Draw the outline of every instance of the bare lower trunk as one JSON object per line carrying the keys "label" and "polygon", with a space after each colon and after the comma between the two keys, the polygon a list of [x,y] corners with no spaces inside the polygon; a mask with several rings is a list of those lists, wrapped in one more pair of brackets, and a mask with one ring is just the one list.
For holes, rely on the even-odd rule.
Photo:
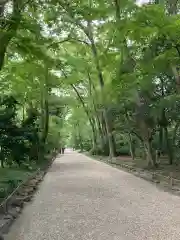
{"label": "bare lower trunk", "polygon": [[104,117],[103,112],[100,113],[100,119],[99,117],[100,122],[98,123],[100,123],[99,128],[100,126],[99,130],[101,135],[100,141],[101,145],[101,150],[103,154],[108,155],[109,155],[109,145],[107,145],[108,138],[107,135],[106,125]]}
{"label": "bare lower trunk", "polygon": [[74,84],[71,84],[72,87],[75,92],[76,93],[79,100],[82,105],[83,108],[86,114],[90,124],[92,131],[92,147],[95,151],[97,144],[97,139],[96,128],[95,123],[96,125],[95,118],[94,120],[93,115],[92,117],[88,108],[85,104],[84,99],[80,94],[78,90]]}
{"label": "bare lower trunk", "polygon": [[156,161],[154,157],[153,150],[151,145],[151,141],[147,140],[144,141],[144,145],[146,156],[147,162],[149,167],[156,167],[157,165]]}
{"label": "bare lower trunk", "polygon": [[101,149],[104,149],[105,143],[105,136],[104,136],[101,124],[99,117],[97,115],[97,123],[98,127],[99,137],[100,145]]}
{"label": "bare lower trunk", "polygon": [[160,127],[159,134],[159,146],[158,147],[161,152],[163,149],[163,138],[164,140],[163,135],[163,127]]}
{"label": "bare lower trunk", "polygon": [[133,140],[130,132],[128,135],[129,139],[129,143],[130,153],[133,160],[135,159],[135,150]]}
{"label": "bare lower trunk", "polygon": [[75,144],[79,149],[80,147],[81,152],[84,150],[83,147],[82,141],[83,142],[81,134],[79,122],[78,124],[77,122],[75,126],[76,130],[76,144]]}
{"label": "bare lower trunk", "polygon": [[97,148],[97,138],[96,129],[94,124],[93,123],[91,127],[92,129],[92,148],[95,152]]}
{"label": "bare lower trunk", "polygon": [[172,140],[172,146],[175,146],[176,142],[177,132],[180,126],[180,122],[177,122],[174,128]]}
{"label": "bare lower trunk", "polygon": [[47,135],[48,137],[49,123],[49,105],[47,100],[45,101],[44,112],[44,117],[43,115],[44,121],[44,127],[42,132],[42,136],[41,140],[44,145],[46,143]]}
{"label": "bare lower trunk", "polygon": [[42,80],[41,91],[41,132],[39,146],[39,155],[38,159],[41,160],[43,160],[45,149],[46,142],[48,134],[49,128],[49,111],[48,94],[49,96],[48,87],[48,69],[49,68],[45,69],[45,79],[44,83]]}
{"label": "bare lower trunk", "polygon": [[107,134],[108,141],[109,147],[109,157],[112,158],[115,156],[115,148],[113,138],[112,132],[110,128],[110,126],[108,120],[107,114],[107,110],[105,108],[104,113],[104,118],[106,126]]}
{"label": "bare lower trunk", "polygon": [[97,110],[95,107],[95,119],[97,126],[97,135],[96,133],[97,140],[99,140],[101,150],[103,150],[105,145],[105,134],[103,133],[106,133],[106,129],[105,124],[104,122],[104,132],[103,129],[103,120],[102,122],[97,112]]}
{"label": "bare lower trunk", "polygon": [[171,141],[169,138],[168,130],[166,126],[164,129],[165,133],[166,144],[169,161],[169,164],[172,165],[173,163],[173,157],[174,153],[173,155],[173,150],[172,146]]}

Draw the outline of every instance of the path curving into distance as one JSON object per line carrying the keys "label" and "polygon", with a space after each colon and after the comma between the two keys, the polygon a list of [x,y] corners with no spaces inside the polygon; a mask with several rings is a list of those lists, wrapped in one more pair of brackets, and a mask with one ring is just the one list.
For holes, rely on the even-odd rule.
{"label": "path curving into distance", "polygon": [[180,197],[161,191],[154,185],[144,180],[100,162],[91,159],[79,153],[69,151],[62,157],[58,157],[53,164],[40,186],[39,190],[36,194],[33,201],[24,208],[23,212],[13,225],[5,239],[10,240],[147,240],[176,240],[180,239]]}

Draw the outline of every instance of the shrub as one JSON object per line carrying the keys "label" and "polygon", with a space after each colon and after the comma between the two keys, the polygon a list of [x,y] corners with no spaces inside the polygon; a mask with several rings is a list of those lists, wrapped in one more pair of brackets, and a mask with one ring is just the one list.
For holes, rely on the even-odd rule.
{"label": "shrub", "polygon": [[118,149],[116,151],[116,155],[129,156],[130,154],[129,146],[127,145],[123,145],[125,146],[122,146]]}

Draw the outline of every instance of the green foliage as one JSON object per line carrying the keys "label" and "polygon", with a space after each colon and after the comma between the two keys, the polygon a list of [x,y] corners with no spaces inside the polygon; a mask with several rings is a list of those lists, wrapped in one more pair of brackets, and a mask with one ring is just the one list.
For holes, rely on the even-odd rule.
{"label": "green foliage", "polygon": [[0,168],[0,177],[1,175],[0,182],[0,200],[4,198],[10,193],[11,193],[14,188],[18,186],[17,185],[21,182],[24,181],[29,177],[30,173],[29,171],[22,169],[17,168],[13,167],[9,168]]}
{"label": "green foliage", "polygon": [[[0,115],[0,129],[1,139],[0,137],[1,150],[0,154],[2,163],[6,161],[7,165],[11,164],[11,161],[16,163],[19,165],[27,158],[30,152],[30,150],[33,144],[37,144],[37,143],[34,138],[35,138],[36,133],[34,131],[35,120],[36,116],[32,114],[26,119],[22,123],[21,125],[20,125],[16,123],[17,111],[17,106],[18,104],[14,97],[10,96],[5,96],[1,101],[1,105],[2,107]],[[20,154],[21,152],[21,156],[20,158]]]}

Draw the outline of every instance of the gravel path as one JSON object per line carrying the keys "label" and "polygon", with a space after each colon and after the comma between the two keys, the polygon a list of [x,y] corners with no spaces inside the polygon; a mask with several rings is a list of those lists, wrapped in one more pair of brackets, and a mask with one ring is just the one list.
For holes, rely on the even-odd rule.
{"label": "gravel path", "polygon": [[154,185],[134,176],[130,174],[111,167],[103,163],[89,159],[89,158],[78,153],[68,152],[62,158],[57,158],[49,172],[42,183],[38,192],[35,197],[33,202],[26,207],[20,217],[13,225],[10,232],[5,239],[10,240],[147,240],[176,240],[180,239],[180,198],[165,192],[158,190]]}

